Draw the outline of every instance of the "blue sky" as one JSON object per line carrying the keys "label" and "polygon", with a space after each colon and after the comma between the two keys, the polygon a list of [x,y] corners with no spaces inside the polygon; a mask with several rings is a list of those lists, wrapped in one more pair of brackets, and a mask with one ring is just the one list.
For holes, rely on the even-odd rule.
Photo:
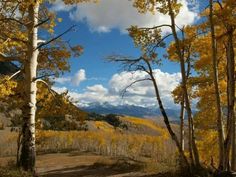
{"label": "blue sky", "polygon": [[[140,106],[150,106],[155,104],[154,95],[151,83],[139,83],[137,87],[129,89],[128,96],[121,100],[120,95],[122,88],[135,78],[145,77],[144,73],[138,73],[134,76],[126,72],[122,72],[119,64],[109,63],[105,61],[105,57],[114,54],[120,54],[130,56],[139,56],[139,49],[135,48],[132,40],[126,32],[125,29],[131,25],[146,26],[152,26],[169,22],[169,18],[166,16],[146,14],[148,15],[140,15],[132,6],[131,1],[121,0],[101,0],[99,4],[84,4],[76,6],[65,6],[61,0],[57,0],[51,9],[57,12],[58,16],[64,20],[56,26],[56,33],[60,33],[72,25],[76,24],[76,31],[71,32],[64,36],[64,40],[69,40],[73,44],[81,44],[84,48],[84,52],[82,56],[78,58],[70,58],[71,71],[61,76],[55,81],[54,89],[59,92],[68,89],[73,101],[78,101],[78,106],[85,106],[91,103],[98,102],[102,103],[107,102],[114,105],[125,104],[132,104]],[[179,66],[177,63],[170,62],[165,58],[162,65],[156,71],[156,76],[159,83],[165,105],[170,108],[178,108],[173,103],[170,93],[178,83],[180,81]],[[184,4],[182,10],[177,20],[180,25],[184,25],[194,23],[197,18],[196,12],[199,6],[192,6],[185,0],[180,0]],[[168,29],[164,29],[164,33],[168,33]],[[159,51],[161,57],[164,51]]]}

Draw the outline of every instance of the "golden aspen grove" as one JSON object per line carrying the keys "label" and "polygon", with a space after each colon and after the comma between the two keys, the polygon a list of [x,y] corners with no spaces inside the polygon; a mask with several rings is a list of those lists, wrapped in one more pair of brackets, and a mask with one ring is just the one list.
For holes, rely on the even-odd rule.
{"label": "golden aspen grove", "polygon": [[59,176],[72,177],[76,176],[113,177],[232,177],[236,176],[236,128],[235,116],[236,42],[236,0],[66,0],[0,0],[0,177],[54,177]]}

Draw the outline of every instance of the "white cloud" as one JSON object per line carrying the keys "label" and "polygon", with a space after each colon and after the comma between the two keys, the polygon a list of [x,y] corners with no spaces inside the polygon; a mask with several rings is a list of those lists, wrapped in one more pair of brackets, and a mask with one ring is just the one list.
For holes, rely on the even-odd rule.
{"label": "white cloud", "polygon": [[73,77],[65,77],[53,78],[52,80],[57,83],[62,84],[70,83],[75,86],[79,86],[80,83],[86,80],[86,73],[84,69],[80,69]]}
{"label": "white cloud", "polygon": [[68,90],[66,87],[57,87],[53,86],[52,89],[57,92],[60,93],[62,93]]}
{"label": "white cloud", "polygon": [[[171,93],[174,89],[179,83],[181,79],[181,74],[179,73],[169,74],[171,73],[163,72],[158,69],[153,70],[160,92],[160,94],[166,106],[174,106],[172,100]],[[126,93],[126,97],[128,100],[131,99],[131,101],[137,105],[147,105],[147,106],[155,104],[155,93],[153,87],[152,82],[148,81],[144,81],[138,83],[127,89]],[[112,79],[110,81],[110,93],[114,94],[118,94],[117,95],[121,93],[125,87],[136,80],[147,78],[149,76],[144,72],[137,72],[133,74],[129,72],[121,72],[121,73],[113,75]]]}
{"label": "white cloud", "polygon": [[62,77],[58,78],[54,78],[53,81],[55,81],[57,83],[61,84],[65,84],[66,82],[70,82],[71,80],[71,78],[69,77]]}
{"label": "white cloud", "polygon": [[[124,98],[121,98],[121,93],[124,88],[134,81],[140,79],[147,78],[147,74],[143,72],[137,72],[133,74],[129,72],[122,72],[113,75],[109,82],[108,88],[106,88],[102,85],[98,84],[99,85],[88,86],[85,91],[81,93],[73,91],[70,91],[69,94],[73,101],[78,101],[78,106],[85,106],[91,103],[97,102],[102,103],[107,102],[113,105],[117,105],[126,104],[140,106],[147,106],[145,107],[156,105],[155,93],[152,84],[152,82],[148,81],[141,82],[136,84],[128,89]],[[178,85],[181,79],[180,73],[176,73],[172,74],[156,69],[154,72],[155,77],[159,86],[160,93],[163,100],[165,106],[169,108],[173,108],[177,106],[173,102],[171,95],[172,90]],[[59,92],[65,91],[65,88],[56,88],[56,91],[61,91]]]}
{"label": "white cloud", "polygon": [[73,101],[77,102],[78,100],[78,105],[81,106],[87,106],[88,104],[97,102],[101,103],[108,102],[113,105],[117,105],[118,100],[120,100],[119,96],[117,95],[113,95],[109,94],[108,89],[104,87],[101,85],[95,85],[93,86],[87,87],[85,92],[81,93],[75,92],[69,92],[69,94],[72,100]]}
{"label": "white cloud", "polygon": [[72,10],[75,6],[76,5],[65,5],[63,1],[61,0],[55,0],[55,2],[53,2],[53,4],[51,8],[49,8],[53,11],[68,11]]}
{"label": "white cloud", "polygon": [[76,86],[78,86],[81,82],[86,80],[86,76],[85,71],[86,70],[82,69],[78,71],[71,80],[72,84]]}
{"label": "white cloud", "polygon": [[95,86],[91,86],[87,87],[87,91],[90,92],[94,92],[102,94],[104,94],[108,93],[108,90],[101,85],[93,85]]}
{"label": "white cloud", "polygon": [[[137,9],[132,6],[132,1],[124,0],[100,0],[99,3],[87,3],[79,4],[74,10],[70,12],[70,19],[77,21],[83,21],[87,22],[89,26],[92,31],[103,32],[108,32],[112,29],[118,29],[122,32],[126,32],[126,29],[132,25],[136,25],[142,27],[151,27],[159,24],[169,24],[170,22],[169,16],[158,13],[154,15],[152,13],[142,14],[138,13]],[[176,19],[178,26],[181,26],[193,23],[197,16],[196,9],[197,6],[193,6],[190,0],[179,0],[183,5],[179,14]],[[59,11],[61,10],[65,11],[65,9],[73,9],[68,7],[63,8],[61,0],[57,0],[54,9]],[[164,32],[170,31],[165,28]]]}

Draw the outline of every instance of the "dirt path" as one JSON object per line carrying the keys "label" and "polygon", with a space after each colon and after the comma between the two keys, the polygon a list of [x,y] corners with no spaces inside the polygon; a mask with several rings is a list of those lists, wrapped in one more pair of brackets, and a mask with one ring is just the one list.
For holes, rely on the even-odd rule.
{"label": "dirt path", "polygon": [[[103,156],[87,153],[56,153],[52,154],[39,155],[37,156],[36,169],[37,173],[39,177],[171,177],[170,175],[166,174],[151,175],[146,173],[142,172],[142,164],[128,159],[115,159],[107,156]],[[0,166],[6,165],[8,160],[14,160],[14,158],[0,158]]]}
{"label": "dirt path", "polygon": [[132,162],[127,162],[123,160],[116,160],[106,156],[102,156],[91,154],[78,154],[60,153],[57,154],[50,154],[38,156],[38,159],[36,165],[36,169],[38,174],[43,177],[59,177],[57,176],[66,177],[129,177],[144,176],[145,174],[139,171],[141,166]]}

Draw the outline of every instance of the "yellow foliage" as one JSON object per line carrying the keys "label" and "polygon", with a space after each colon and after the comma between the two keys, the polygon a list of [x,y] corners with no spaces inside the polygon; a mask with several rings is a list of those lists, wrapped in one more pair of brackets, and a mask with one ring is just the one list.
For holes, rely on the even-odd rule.
{"label": "yellow foliage", "polygon": [[121,117],[121,119],[126,120],[124,121],[130,122],[137,125],[142,125],[157,131],[158,132],[164,137],[162,138],[166,138],[166,140],[169,136],[169,135],[166,129],[159,126],[155,122],[151,120],[138,118],[129,116],[125,116],[127,117]]}
{"label": "yellow foliage", "polygon": [[115,131],[112,125],[108,124],[107,122],[101,121],[95,121],[95,126],[100,130],[107,132],[114,132]]}
{"label": "yellow foliage", "polygon": [[13,94],[14,94],[14,90],[17,86],[17,82],[12,80],[8,80],[9,78],[10,77],[6,76],[0,79],[0,98],[5,98],[3,97],[9,96]]}
{"label": "yellow foliage", "polygon": [[75,150],[95,152],[104,155],[121,156],[133,158],[137,159],[143,156],[147,156],[156,159],[163,159],[165,155],[172,153],[176,153],[176,151],[169,139],[166,139],[161,136],[151,136],[140,134],[127,134],[121,133],[117,131],[81,131],[47,131],[37,130],[36,134],[37,148],[39,152],[58,152],[68,150]]}
{"label": "yellow foliage", "polygon": [[62,22],[62,18],[57,18],[58,23],[59,22]]}
{"label": "yellow foliage", "polygon": [[201,162],[202,162],[206,165],[210,166],[213,161],[215,167],[217,166],[218,162],[218,138],[217,131],[211,130],[199,130],[197,134],[199,138],[199,141],[197,141],[197,145],[199,149],[200,159],[201,157]]}

